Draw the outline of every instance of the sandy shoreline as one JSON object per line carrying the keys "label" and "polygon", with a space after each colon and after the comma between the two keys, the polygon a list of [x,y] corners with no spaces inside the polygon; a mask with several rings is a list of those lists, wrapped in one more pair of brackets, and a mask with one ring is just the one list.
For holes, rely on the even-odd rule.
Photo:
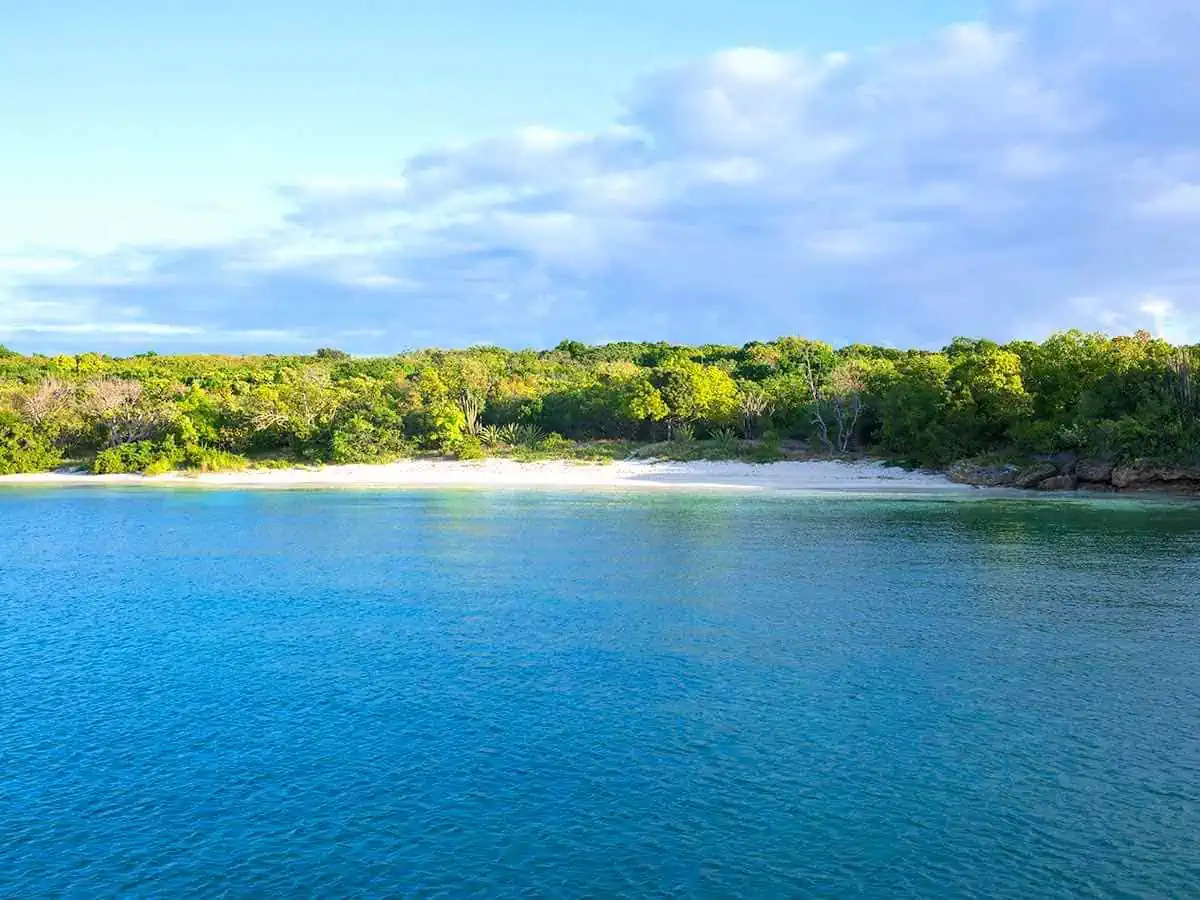
{"label": "sandy shoreline", "polygon": [[436,461],[407,461],[386,465],[356,465],[193,474],[175,473],[152,477],[133,475],[91,475],[84,473],[52,473],[0,476],[0,485],[30,485],[129,484],[137,485],[288,488],[386,487],[579,488],[657,488],[738,490],[959,493],[973,490],[938,475],[906,471],[876,462],[791,461],[763,464],[736,462],[678,462],[626,461],[609,464],[583,464],[566,461],[527,463],[495,459],[474,462]]}

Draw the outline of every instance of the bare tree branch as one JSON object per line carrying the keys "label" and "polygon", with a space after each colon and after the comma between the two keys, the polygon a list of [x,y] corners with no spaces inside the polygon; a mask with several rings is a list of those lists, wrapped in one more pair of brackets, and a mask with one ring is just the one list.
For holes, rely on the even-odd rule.
{"label": "bare tree branch", "polygon": [[835,370],[830,377],[829,398],[837,423],[837,445],[839,452],[845,453],[854,439],[858,421],[863,410],[862,393],[865,386],[858,372],[848,365],[844,365]]}
{"label": "bare tree branch", "polygon": [[114,447],[152,438],[165,426],[167,419],[164,410],[144,397],[143,387],[139,382],[112,378],[108,378],[89,383],[85,392],[85,409],[99,423],[106,433],[106,447]]}
{"label": "bare tree branch", "polygon": [[21,398],[19,402],[19,412],[25,420],[36,426],[42,425],[56,414],[68,408],[75,392],[72,384],[54,377],[43,380],[31,393]]}
{"label": "bare tree branch", "polygon": [[772,406],[770,399],[762,390],[756,387],[745,390],[740,397],[740,408],[743,419],[743,434],[748,440],[756,437],[764,418],[770,414]]}
{"label": "bare tree branch", "polygon": [[811,406],[812,417],[810,422],[817,428],[817,435],[828,451],[833,452],[834,446],[829,435],[829,428],[822,412],[823,398],[815,368],[813,364],[811,350],[806,350],[803,358],[805,375],[810,391],[812,401]]}

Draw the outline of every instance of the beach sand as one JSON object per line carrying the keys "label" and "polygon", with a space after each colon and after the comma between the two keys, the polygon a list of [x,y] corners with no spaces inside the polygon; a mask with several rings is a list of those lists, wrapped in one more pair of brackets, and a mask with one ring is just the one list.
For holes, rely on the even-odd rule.
{"label": "beach sand", "polygon": [[282,469],[257,469],[224,473],[174,473],[151,477],[136,475],[97,475],[58,472],[0,477],[0,485],[127,484],[173,486],[292,488],[374,487],[587,488],[705,489],[787,491],[839,491],[885,493],[967,492],[973,489],[952,483],[942,475],[906,471],[876,462],[811,460],[768,463],[623,461],[610,464],[590,464],[565,461],[522,463],[500,459],[477,461],[407,461],[386,465],[353,465]]}

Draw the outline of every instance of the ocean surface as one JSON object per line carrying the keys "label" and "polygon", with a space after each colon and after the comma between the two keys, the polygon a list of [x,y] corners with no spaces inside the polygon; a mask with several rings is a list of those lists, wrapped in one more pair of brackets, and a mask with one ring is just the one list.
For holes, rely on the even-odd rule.
{"label": "ocean surface", "polygon": [[753,496],[661,492],[259,491],[90,488],[0,489],[0,897],[851,897],[1200,898],[1200,507],[1171,503]]}

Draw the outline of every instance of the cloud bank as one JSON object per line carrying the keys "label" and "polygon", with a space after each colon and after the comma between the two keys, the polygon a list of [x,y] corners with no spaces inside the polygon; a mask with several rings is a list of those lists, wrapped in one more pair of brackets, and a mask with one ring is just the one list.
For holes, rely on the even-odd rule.
{"label": "cloud bank", "polygon": [[70,248],[0,255],[0,341],[31,349],[121,347],[283,350],[334,344],[365,353],[429,344],[547,345],[559,340],[654,339],[733,342],[797,332],[833,341],[938,346],[958,334],[1035,338],[1072,325],[1116,332],[1149,326],[1176,340],[1200,341],[1200,55],[1200,7],[1189,0],[1010,0],[983,22],[955,25],[916,43],[852,55],[803,56],[758,48],[733,48],[645,78],[625,92],[622,118],[598,133],[564,133],[542,125],[477,143],[435,149],[399,163],[395,177],[384,181],[329,180],[276,187],[282,216],[270,230],[202,246],[166,241],[99,257],[72,255]]}

